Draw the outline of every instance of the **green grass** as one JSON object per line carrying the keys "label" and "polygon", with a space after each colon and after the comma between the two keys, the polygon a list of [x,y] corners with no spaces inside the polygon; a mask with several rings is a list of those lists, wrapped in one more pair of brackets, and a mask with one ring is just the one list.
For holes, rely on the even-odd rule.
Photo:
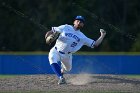
{"label": "green grass", "polygon": [[0,75],[0,79],[8,78],[12,78],[18,76],[16,75]]}
{"label": "green grass", "polygon": [[[131,78],[140,79],[140,75],[121,75],[127,78]],[[5,78],[13,78],[19,75],[0,75],[0,79]],[[22,75],[21,74],[21,76],[22,76]]]}
{"label": "green grass", "polygon": [[127,78],[129,78],[140,79],[140,75],[123,75]]}

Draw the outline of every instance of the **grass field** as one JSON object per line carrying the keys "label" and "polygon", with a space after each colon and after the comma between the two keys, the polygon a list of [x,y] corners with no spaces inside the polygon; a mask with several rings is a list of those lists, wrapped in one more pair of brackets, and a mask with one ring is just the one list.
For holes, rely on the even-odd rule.
{"label": "grass field", "polygon": [[[130,78],[130,79],[140,79],[140,75],[120,75],[127,78]],[[20,75],[0,75],[0,79],[2,79],[2,78],[12,78],[17,76],[20,76]],[[22,75],[21,75],[22,76]]]}
{"label": "grass field", "polygon": [[140,79],[140,75],[124,75],[124,77],[134,79],[132,78],[136,79]]}
{"label": "grass field", "polygon": [[9,78],[13,78],[17,76],[18,75],[0,75],[0,79]]}

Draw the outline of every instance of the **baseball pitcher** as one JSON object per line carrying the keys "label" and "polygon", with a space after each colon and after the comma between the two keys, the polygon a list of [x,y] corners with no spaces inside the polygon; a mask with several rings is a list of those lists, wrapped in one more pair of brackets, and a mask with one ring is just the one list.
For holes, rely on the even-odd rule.
{"label": "baseball pitcher", "polygon": [[[67,24],[56,27],[52,27],[52,30],[47,32],[45,36],[46,42],[48,44],[50,44],[57,38],[56,42],[53,48],[50,50],[49,55],[48,54],[50,64],[53,70],[57,76],[59,80],[58,79],[58,84],[65,84],[66,82],[64,77],[63,74],[72,69],[72,53],[75,53],[77,51],[84,45],[88,46],[92,48],[96,47],[101,43],[104,38],[106,34],[106,32],[102,29],[100,29],[101,36],[100,34],[100,36],[96,41],[85,36],[80,30],[82,28],[83,28],[85,20],[83,16],[76,16],[76,18],[74,20],[73,25],[69,25]],[[61,63],[61,66],[58,65],[58,61],[62,62]]]}

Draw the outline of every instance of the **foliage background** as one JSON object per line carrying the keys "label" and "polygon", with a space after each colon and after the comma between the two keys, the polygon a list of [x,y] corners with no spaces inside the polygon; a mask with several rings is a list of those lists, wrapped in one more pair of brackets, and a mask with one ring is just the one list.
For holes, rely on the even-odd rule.
{"label": "foliage background", "polygon": [[[86,18],[85,26],[82,30],[83,33],[90,38],[91,38],[95,40],[100,36],[99,28],[103,28],[107,31],[107,35],[105,39],[101,45],[97,48],[92,49],[85,46],[79,51],[95,51],[100,52],[98,51],[107,52],[140,52],[140,46],[139,42],[140,38],[140,30],[139,32],[140,24],[140,11],[139,13],[140,8],[139,5],[140,1],[138,0],[0,0],[0,51],[49,51],[49,50],[53,45],[49,46],[45,44],[45,38],[44,40],[45,33],[48,31],[42,31],[39,27],[28,20],[25,19],[19,16],[13,12],[2,6],[3,1],[4,2],[10,5],[17,10],[31,17],[37,21],[39,23],[43,25],[49,29],[53,26],[58,26],[64,24],[73,24],[74,17],[78,15],[82,15]],[[118,30],[117,31],[114,29],[109,27],[105,24],[96,19],[96,16],[101,19],[107,23],[108,23],[115,26]]]}

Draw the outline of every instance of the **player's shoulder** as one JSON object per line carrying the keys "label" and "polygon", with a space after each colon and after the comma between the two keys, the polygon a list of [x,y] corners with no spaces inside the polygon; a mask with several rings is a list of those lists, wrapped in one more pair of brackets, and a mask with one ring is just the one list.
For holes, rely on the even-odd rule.
{"label": "player's shoulder", "polygon": [[67,24],[63,25],[63,26],[66,31],[70,30],[71,32],[73,30],[73,26],[68,24]]}
{"label": "player's shoulder", "polygon": [[86,38],[86,36],[83,32],[79,31],[80,36],[84,38]]}
{"label": "player's shoulder", "polygon": [[65,27],[70,28],[72,28],[72,25],[66,24],[65,23]]}
{"label": "player's shoulder", "polygon": [[70,26],[72,25],[64,24],[62,25],[61,25],[58,27],[68,28],[72,27]]}

